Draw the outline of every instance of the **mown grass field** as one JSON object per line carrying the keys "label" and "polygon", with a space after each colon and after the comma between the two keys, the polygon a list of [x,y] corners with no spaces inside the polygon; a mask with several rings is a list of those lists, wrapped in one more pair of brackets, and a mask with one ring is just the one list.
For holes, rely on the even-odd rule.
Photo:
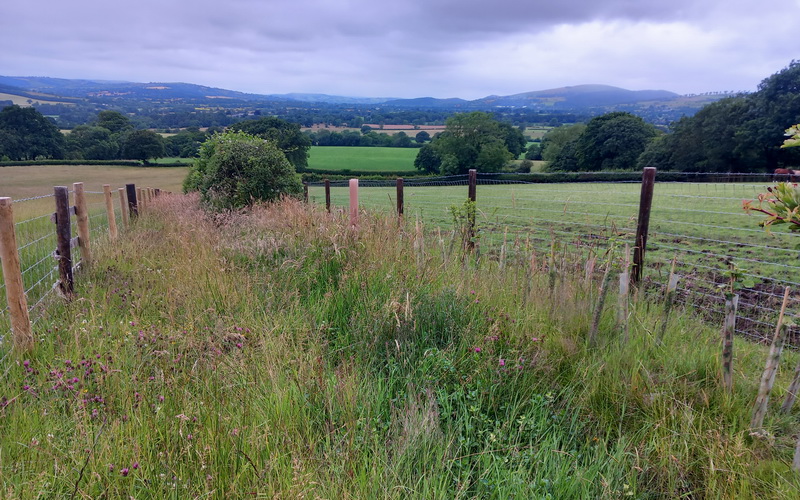
{"label": "mown grass field", "polygon": [[355,231],[346,219],[294,202],[223,217],[206,216],[193,197],[164,196],[114,245],[97,245],[95,266],[78,274],[78,299],[68,305],[56,299],[36,326],[37,348],[22,356],[0,345],[4,383],[0,387],[0,487],[5,497],[214,498],[793,498],[800,487],[800,476],[790,470],[799,410],[782,417],[773,410],[785,393],[797,355],[789,351],[781,366],[766,428],[773,439],[755,439],[747,428],[766,349],[737,340],[733,394],[726,394],[719,381],[719,332],[680,311],[671,316],[662,347],[654,343],[655,328],[665,319],[661,305],[644,297],[632,304],[628,342],[622,340],[610,299],[594,349],[586,342],[598,285],[573,266],[562,268],[557,281],[522,254],[502,268],[494,258],[475,262],[415,231],[412,221],[399,228],[395,218],[363,214]]}
{"label": "mown grass field", "polygon": [[414,162],[418,149],[414,148],[353,147],[339,146],[312,146],[309,153],[308,165],[310,169],[331,170],[376,171],[415,171]]}

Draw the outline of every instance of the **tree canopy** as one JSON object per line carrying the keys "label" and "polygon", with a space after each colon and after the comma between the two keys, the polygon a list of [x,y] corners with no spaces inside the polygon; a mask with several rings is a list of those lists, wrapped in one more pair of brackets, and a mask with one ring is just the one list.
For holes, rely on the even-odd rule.
{"label": "tree canopy", "polygon": [[549,170],[584,171],[617,170],[631,170],[636,168],[637,160],[647,145],[657,134],[656,129],[639,117],[626,112],[613,112],[598,116],[590,120],[580,134],[566,141],[548,166]]}
{"label": "tree canopy", "polygon": [[744,172],[770,171],[779,166],[795,166],[800,164],[800,151],[780,148],[785,128],[800,121],[800,62],[793,61],[789,66],[762,81],[755,93],[724,99],[708,105],[691,117],[684,117],[672,125],[670,134],[650,145],[639,160],[639,166],[653,166],[666,170],[721,172],[725,171]]}
{"label": "tree canopy", "polygon": [[518,156],[524,148],[524,143],[521,147],[519,137],[523,135],[519,130],[495,120],[490,114],[482,112],[456,114],[447,120],[445,131],[435,137],[431,143],[420,149],[415,164],[418,169],[431,172],[435,169],[444,174],[464,174],[470,169],[477,169],[482,172],[498,172],[510,160],[515,157],[514,152],[510,151],[511,146]]}
{"label": "tree canopy", "polygon": [[135,130],[125,135],[123,139],[122,148],[122,154],[125,158],[140,160],[145,163],[152,158],[159,158],[164,156],[165,152],[164,139],[158,134],[149,130]]}
{"label": "tree canopy", "polygon": [[229,130],[242,132],[273,141],[297,170],[302,171],[308,167],[308,151],[311,145],[310,139],[300,131],[300,127],[297,123],[293,123],[274,117],[263,117],[257,120],[250,120],[237,123],[231,126]]}
{"label": "tree canopy", "polygon": [[65,140],[63,135],[53,122],[52,122],[33,107],[21,107],[17,105],[13,105],[4,108],[0,113],[0,158],[6,157],[12,160],[33,160],[39,158],[50,158],[59,159],[64,157],[65,147]]}

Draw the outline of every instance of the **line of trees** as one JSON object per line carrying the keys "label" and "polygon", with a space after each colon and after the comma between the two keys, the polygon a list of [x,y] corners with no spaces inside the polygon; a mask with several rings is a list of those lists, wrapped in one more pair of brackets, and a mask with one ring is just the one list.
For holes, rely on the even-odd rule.
{"label": "line of trees", "polygon": [[402,131],[392,135],[374,131],[368,125],[361,126],[361,132],[346,130],[339,132],[322,129],[315,132],[305,132],[314,146],[341,146],[364,147],[391,147],[410,148],[419,147],[431,139],[430,133],[423,131],[417,132],[413,138]]}

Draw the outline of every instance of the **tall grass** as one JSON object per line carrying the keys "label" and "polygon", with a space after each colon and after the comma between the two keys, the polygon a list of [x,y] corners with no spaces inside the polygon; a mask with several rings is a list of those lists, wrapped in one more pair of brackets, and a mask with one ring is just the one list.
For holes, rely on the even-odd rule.
{"label": "tall grass", "polygon": [[[510,246],[503,269],[485,256],[477,262],[433,231],[423,246],[414,228],[389,217],[364,214],[356,229],[344,218],[292,201],[229,215],[206,215],[192,197],[162,196],[119,243],[95,248],[95,265],[78,279],[78,301],[54,304],[37,324],[39,343],[29,359],[17,359],[3,346],[0,434],[0,492],[9,497],[236,498],[254,496],[289,498],[556,498],[793,497],[800,482],[789,469],[797,414],[779,418],[772,411],[764,426],[773,440],[752,439],[747,424],[766,350],[759,346],[737,342],[733,396],[726,395],[719,383],[719,332],[685,314],[672,314],[662,346],[653,339],[663,315],[658,300],[643,296],[631,306],[630,341],[622,346],[610,308],[602,317],[595,350],[586,345],[598,283],[587,283],[567,258],[551,294],[547,270],[528,266],[530,255],[522,244]],[[789,355],[780,368],[775,394],[784,392],[797,356]]]}

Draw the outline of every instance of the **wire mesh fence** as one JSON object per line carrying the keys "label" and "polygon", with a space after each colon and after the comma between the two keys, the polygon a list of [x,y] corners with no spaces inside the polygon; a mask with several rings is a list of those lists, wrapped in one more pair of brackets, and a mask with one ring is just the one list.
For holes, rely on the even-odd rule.
{"label": "wire mesh fence", "polygon": [[[31,319],[34,323],[40,318],[47,298],[57,293],[56,285],[59,278],[58,263],[56,256],[57,241],[56,226],[54,222],[55,197],[52,193],[44,195],[13,200],[13,208],[15,216],[14,228],[24,290]],[[87,202],[91,240],[95,242],[107,237],[109,221],[103,192],[85,191]],[[2,269],[0,267],[0,337],[10,330],[9,310],[6,295],[6,287]],[[72,257],[73,264],[81,260],[80,247],[74,247]],[[71,228],[71,239],[77,236],[77,225],[73,217]],[[120,208],[117,203],[113,212],[116,220],[121,220]],[[70,191],[70,206],[74,205],[74,192]]]}
{"label": "wire mesh fence", "polygon": [[[753,286],[740,288],[738,333],[756,341],[771,341],[785,285],[800,291],[800,235],[781,228],[768,232],[759,227],[760,217],[742,210],[742,200],[753,200],[775,181],[771,176],[756,174],[688,174],[682,176],[682,182],[656,180],[643,277],[643,289],[655,292],[665,287],[673,259],[680,278],[677,300],[709,320],[722,323],[725,288],[730,283],[732,263],[742,277],[753,279]],[[514,249],[527,248],[546,254],[554,249],[569,249],[571,259],[588,259],[604,252],[610,247],[634,246],[642,182],[631,180],[562,183],[545,181],[535,182],[483,174],[478,177],[476,230],[481,255],[492,257]],[[419,220],[429,227],[453,234],[467,194],[468,176],[462,175],[404,180],[404,211],[406,217]],[[369,210],[391,212],[396,209],[395,181],[363,181],[359,181],[359,204]],[[332,206],[341,208],[349,205],[349,194],[344,182],[330,182]],[[326,203],[323,183],[309,185],[309,202]],[[790,331],[791,344],[800,347],[800,331],[793,327]],[[789,305],[790,311],[798,312],[798,296],[795,292]]]}

